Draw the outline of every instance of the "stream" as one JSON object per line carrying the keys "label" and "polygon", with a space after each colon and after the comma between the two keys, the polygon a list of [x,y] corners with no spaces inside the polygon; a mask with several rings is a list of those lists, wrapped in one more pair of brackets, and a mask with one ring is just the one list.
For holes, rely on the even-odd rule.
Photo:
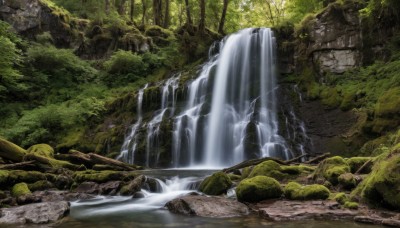
{"label": "stream", "polygon": [[340,226],[348,228],[365,227],[379,227],[377,226],[356,223],[349,221],[317,221],[313,220],[284,222],[272,222],[261,218],[256,215],[250,215],[245,217],[233,218],[205,218],[201,217],[177,215],[170,212],[164,208],[165,203],[173,199],[191,192],[196,192],[197,183],[207,175],[215,172],[215,170],[171,169],[165,170],[156,170],[142,171],[147,176],[159,179],[159,192],[152,192],[142,189],[145,196],[144,198],[134,199],[130,197],[114,196],[100,196],[94,199],[71,202],[71,212],[69,217],[56,227],[74,228],[101,227],[208,227],[259,227],[263,226],[274,227],[314,227],[335,228]]}

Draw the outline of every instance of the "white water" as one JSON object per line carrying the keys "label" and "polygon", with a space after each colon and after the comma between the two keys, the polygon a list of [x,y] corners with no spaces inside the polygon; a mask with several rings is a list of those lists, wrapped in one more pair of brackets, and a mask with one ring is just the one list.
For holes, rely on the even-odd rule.
{"label": "white water", "polygon": [[[278,98],[276,94],[278,87],[276,83],[276,48],[275,39],[271,30],[267,28],[259,29],[245,29],[229,36],[210,48],[209,61],[203,65],[197,78],[187,84],[185,101],[178,104],[176,96],[180,78],[176,75],[165,81],[161,87],[161,107],[147,123],[142,122],[133,125],[131,133],[137,134],[137,128],[145,128],[147,133],[146,138],[146,150],[142,160],[134,162],[149,167],[158,167],[160,163],[160,157],[161,151],[170,151],[171,160],[168,167],[226,167],[240,162],[246,159],[270,156],[285,159],[292,157],[292,153],[283,137],[279,135],[277,112],[277,102]],[[171,148],[161,148],[160,141],[160,134],[170,134]],[[161,125],[166,118],[173,122],[173,128],[171,132],[162,132]],[[133,154],[128,156],[135,157],[136,150],[131,148],[127,151],[124,146],[120,154]],[[124,145],[137,145],[130,142],[136,137],[130,134],[126,137]],[[134,161],[125,159],[126,155],[122,158],[129,162]]]}

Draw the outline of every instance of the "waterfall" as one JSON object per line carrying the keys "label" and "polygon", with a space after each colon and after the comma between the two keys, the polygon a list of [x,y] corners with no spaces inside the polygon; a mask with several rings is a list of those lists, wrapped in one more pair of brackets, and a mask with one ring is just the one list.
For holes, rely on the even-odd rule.
{"label": "waterfall", "polygon": [[132,125],[130,129],[130,133],[126,136],[124,142],[122,146],[121,152],[119,156],[116,159],[125,161],[126,162],[133,164],[135,162],[134,155],[136,150],[137,144],[137,132],[142,123],[142,106],[144,90],[148,87],[148,83],[143,88],[139,90],[137,97],[137,119],[136,123]]}
{"label": "waterfall", "polygon": [[[176,92],[178,88],[180,78],[178,74],[163,82],[161,89],[161,108],[155,112],[152,118],[145,123],[140,122],[138,125],[147,132],[145,154],[141,153],[141,161],[134,161],[139,164],[154,167],[161,165],[161,154],[169,156],[168,167],[192,167],[196,166],[219,167],[229,166],[247,159],[271,156],[289,160],[293,155],[286,141],[279,133],[277,98],[278,86],[276,82],[276,42],[272,31],[267,28],[254,29],[249,27],[225,38],[211,47],[209,53],[209,61],[202,66],[197,77],[186,83],[184,91],[186,92],[185,100],[177,101]],[[160,134],[169,134],[170,148],[161,148],[160,141]],[[165,119],[172,123],[172,129],[165,132],[160,127]],[[136,137],[130,136],[125,139],[125,144],[131,145],[126,142]],[[131,133],[137,134],[135,127],[136,123],[132,128]],[[124,145],[121,154],[126,151]],[[128,154],[136,152],[132,149]]]}

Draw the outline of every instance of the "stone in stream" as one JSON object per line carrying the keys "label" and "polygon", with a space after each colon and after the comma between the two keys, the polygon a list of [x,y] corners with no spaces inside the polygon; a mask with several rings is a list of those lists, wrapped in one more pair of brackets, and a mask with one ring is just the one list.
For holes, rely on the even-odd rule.
{"label": "stone in stream", "polygon": [[166,206],[171,212],[179,214],[188,215],[194,215],[204,217],[215,217],[219,218],[226,217],[232,217],[243,216],[249,214],[249,210],[246,205],[236,201],[222,197],[213,196],[211,197],[196,195],[188,195],[183,197],[175,199],[167,203]]}
{"label": "stone in stream", "polygon": [[39,203],[9,208],[5,208],[1,209],[0,225],[25,224],[29,223],[32,224],[43,224],[48,223],[55,222],[65,217],[69,213],[70,207],[69,203],[65,201],[58,202],[49,202]]}

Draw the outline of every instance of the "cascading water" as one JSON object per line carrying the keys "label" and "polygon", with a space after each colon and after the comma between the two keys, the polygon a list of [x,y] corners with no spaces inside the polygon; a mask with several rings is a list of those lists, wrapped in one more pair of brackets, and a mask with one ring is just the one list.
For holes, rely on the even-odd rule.
{"label": "cascading water", "polygon": [[[148,123],[139,123],[141,128],[146,128],[146,152],[137,163],[148,166],[158,167],[161,153],[159,139],[161,131],[160,126],[164,120],[169,118],[173,125],[172,129],[162,134],[170,134],[171,148],[163,148],[163,154],[169,154],[168,167],[192,167],[196,166],[217,167],[229,166],[247,159],[270,156],[288,159],[293,155],[284,138],[279,135],[277,112],[277,99],[275,39],[271,30],[267,28],[259,29],[245,29],[229,36],[210,49],[209,61],[202,66],[198,77],[187,84],[186,101],[177,103],[176,94],[180,78],[175,76],[167,80],[161,88],[161,107]],[[128,146],[134,137],[128,136],[124,141]],[[134,149],[127,153],[136,153]],[[165,153],[165,149],[171,152]]]}

